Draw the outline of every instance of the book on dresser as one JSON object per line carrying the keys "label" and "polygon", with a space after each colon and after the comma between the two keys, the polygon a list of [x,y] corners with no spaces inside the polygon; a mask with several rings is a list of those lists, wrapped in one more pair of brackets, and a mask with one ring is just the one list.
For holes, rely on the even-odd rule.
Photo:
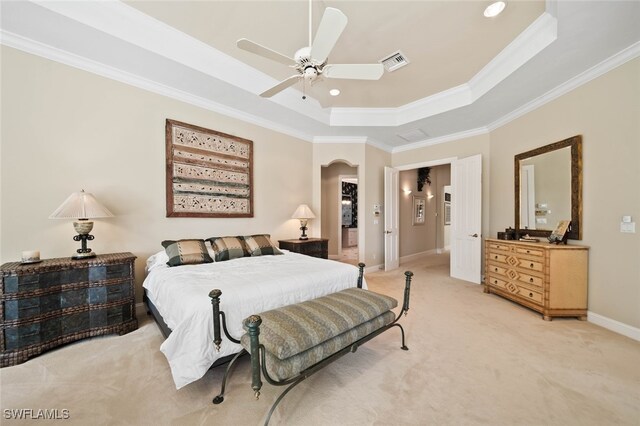
{"label": "book on dresser", "polygon": [[39,263],[25,264],[18,262],[5,263],[0,268],[2,279],[0,287],[0,368],[22,363],[41,353],[67,343],[89,337],[114,333],[124,334],[138,328],[135,313],[134,280],[134,262],[136,257],[130,253],[100,254],[93,258],[74,260],[68,257],[43,260]]}
{"label": "book on dresser", "polygon": [[577,245],[558,245],[540,242],[508,241],[488,238],[485,242],[485,271],[484,292],[494,293],[541,313],[546,321],[556,317],[576,317],[581,320],[586,320],[587,312],[588,256],[588,247]]}

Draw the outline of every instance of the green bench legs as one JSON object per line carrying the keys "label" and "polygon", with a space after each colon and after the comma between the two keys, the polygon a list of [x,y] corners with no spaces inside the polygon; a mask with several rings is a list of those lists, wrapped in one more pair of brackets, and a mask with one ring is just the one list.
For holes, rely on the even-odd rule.
{"label": "green bench legs", "polygon": [[[276,400],[271,407],[268,413],[264,425],[268,424],[275,409],[289,391],[301,382],[316,372],[349,352],[356,352],[359,346],[363,344],[392,327],[398,327],[401,332],[402,345],[401,349],[406,350],[404,329],[398,322],[402,315],[407,315],[409,308],[410,286],[413,273],[408,270],[405,274],[405,284],[403,305],[401,311],[392,322],[377,329],[325,358],[294,376],[285,380],[274,380],[267,371],[265,346],[260,343],[260,325],[263,321],[259,315],[252,315],[243,322],[250,342],[249,351],[251,359],[252,377],[252,388],[258,400],[262,386],[262,375],[269,384],[279,386],[288,386]],[[239,341],[229,336],[225,322],[224,312],[220,311],[219,306],[220,290],[211,290],[209,295],[212,299],[214,318],[214,343],[218,350],[221,342],[220,329],[221,324],[226,337],[233,342],[239,343]],[[215,405],[223,402],[226,383],[238,358],[248,352],[243,348],[230,362],[224,374],[220,393],[212,400]],[[359,263],[360,272],[357,283],[358,288],[362,288],[362,277],[365,264]]]}

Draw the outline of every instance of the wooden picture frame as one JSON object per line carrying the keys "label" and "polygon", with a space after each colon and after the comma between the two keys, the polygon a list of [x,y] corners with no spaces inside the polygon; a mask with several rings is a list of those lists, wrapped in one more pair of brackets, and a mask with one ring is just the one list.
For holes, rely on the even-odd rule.
{"label": "wooden picture frame", "polygon": [[165,128],[166,142],[166,217],[222,217],[229,218],[254,216],[253,203],[253,141],[174,120],[167,119]]}
{"label": "wooden picture frame", "polygon": [[426,198],[423,196],[413,196],[413,206],[412,211],[413,219],[412,223],[414,226],[419,225],[424,225],[426,217]]}

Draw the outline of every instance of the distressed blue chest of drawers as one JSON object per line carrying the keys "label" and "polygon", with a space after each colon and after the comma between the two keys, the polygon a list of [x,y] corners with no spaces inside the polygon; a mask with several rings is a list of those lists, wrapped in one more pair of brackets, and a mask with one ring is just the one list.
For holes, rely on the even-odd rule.
{"label": "distressed blue chest of drawers", "polygon": [[115,333],[124,334],[138,328],[135,313],[134,280],[134,255],[130,253],[102,254],[90,259],[74,260],[67,258],[47,259],[35,264],[23,264],[19,262],[5,263],[0,268],[2,279],[0,286],[0,367],[4,367],[19,364],[46,351],[64,344],[89,337]]}

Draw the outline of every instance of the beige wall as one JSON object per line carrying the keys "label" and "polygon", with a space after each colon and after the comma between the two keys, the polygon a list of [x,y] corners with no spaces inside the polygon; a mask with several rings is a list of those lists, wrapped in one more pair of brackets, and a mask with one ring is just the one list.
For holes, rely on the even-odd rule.
{"label": "beige wall", "polygon": [[[225,234],[271,233],[275,240],[299,236],[299,222],[290,218],[298,204],[312,202],[311,184],[312,144],[272,131],[12,49],[2,47],[1,184],[1,262],[18,260],[22,250],[39,249],[43,258],[69,256],[79,245],[72,240],[74,233],[71,221],[47,219],[49,215],[73,192],[83,188],[94,195],[116,215],[113,219],[97,219],[92,234],[96,236],[89,246],[99,253],[130,251],[137,255],[137,300],[141,298],[141,284],[146,257],[160,249],[162,239],[201,238]],[[255,218],[224,219],[165,218],[165,121],[167,117],[254,140]]]}
{"label": "beige wall", "polygon": [[514,223],[513,212],[514,194],[513,155],[579,134],[583,135],[583,241],[576,242],[590,247],[589,266],[589,311],[640,328],[640,234],[626,234],[619,231],[621,216],[630,214],[637,223],[640,219],[640,59],[635,59],[518,119],[496,130],[491,133],[491,209],[490,234],[494,237],[496,232]]}
{"label": "beige wall", "polygon": [[330,256],[336,256],[338,253],[338,248],[341,238],[341,233],[338,233],[338,229],[341,225],[338,215],[341,204],[338,200],[342,193],[339,177],[347,175],[357,175],[358,170],[357,167],[352,167],[345,163],[339,162],[322,168],[321,174],[322,180],[322,195],[321,236],[328,239],[328,251]]}
{"label": "beige wall", "polygon": [[397,167],[455,157],[460,158],[479,153],[483,155],[483,237],[495,237],[496,232],[514,224],[514,155],[579,134],[583,134],[583,240],[575,243],[590,246],[589,283],[589,311],[634,327],[640,327],[640,235],[619,233],[621,215],[631,215],[637,223],[640,217],[640,94],[640,59],[635,59],[551,102],[487,134],[442,144],[396,153],[392,157],[393,166]]}
{"label": "beige wall", "polygon": [[[116,218],[97,221],[91,246],[98,252],[132,251],[140,258],[136,265],[140,283],[145,257],[160,249],[159,242],[167,238],[205,237],[224,234],[272,233],[275,239],[298,237],[298,222],[289,218],[298,204],[307,202],[320,218],[311,222],[310,236],[320,236],[322,213],[321,166],[340,160],[357,167],[360,186],[359,235],[360,258],[370,266],[383,263],[383,217],[374,225],[373,203],[384,203],[383,167],[389,165],[406,167],[414,164],[483,154],[483,236],[495,236],[496,232],[513,225],[513,155],[578,134],[583,134],[584,193],[583,198],[583,244],[590,246],[589,311],[640,328],[640,235],[619,233],[620,216],[631,215],[637,223],[640,217],[640,72],[640,59],[636,59],[490,133],[423,148],[391,154],[365,144],[313,144],[8,48],[3,46],[0,170],[0,262],[18,259],[22,250],[40,249],[43,257],[66,256],[76,250],[71,222],[47,220],[50,213],[72,192],[82,188],[93,193],[116,214]],[[182,219],[165,217],[164,158],[164,119],[172,118],[254,140],[255,217],[251,219]]]}

